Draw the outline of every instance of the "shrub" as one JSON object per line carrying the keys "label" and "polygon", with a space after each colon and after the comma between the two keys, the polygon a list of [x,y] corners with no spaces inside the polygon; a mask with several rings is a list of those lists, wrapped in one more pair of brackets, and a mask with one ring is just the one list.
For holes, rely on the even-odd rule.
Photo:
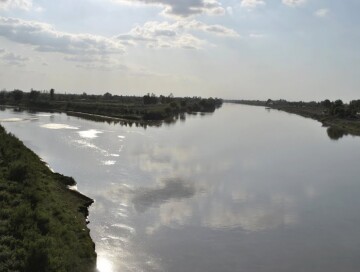
{"label": "shrub", "polygon": [[15,162],[11,164],[10,163],[8,179],[13,181],[22,182],[27,178],[28,174],[28,169],[27,165],[21,162]]}

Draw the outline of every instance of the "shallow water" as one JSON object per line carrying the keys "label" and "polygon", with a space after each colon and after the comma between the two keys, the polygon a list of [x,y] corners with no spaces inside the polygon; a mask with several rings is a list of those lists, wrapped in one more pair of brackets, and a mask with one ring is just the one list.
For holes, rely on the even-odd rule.
{"label": "shallow water", "polygon": [[360,179],[360,138],[345,136],[337,141],[331,140],[318,122],[282,112],[268,111],[261,107],[226,104],[212,115],[200,116],[189,115],[185,120],[174,124],[147,128],[123,126],[90,121],[61,114],[33,114],[10,110],[0,111],[0,123],[22,140],[56,171],[74,177],[78,183],[77,189],[97,201],[90,209],[90,227],[98,255],[98,270],[103,271],[203,271],[286,272],[308,271],[360,271]]}

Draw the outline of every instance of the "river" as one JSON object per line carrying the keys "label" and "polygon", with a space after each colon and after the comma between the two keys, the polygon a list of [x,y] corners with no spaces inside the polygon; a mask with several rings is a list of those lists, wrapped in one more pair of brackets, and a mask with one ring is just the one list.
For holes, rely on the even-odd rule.
{"label": "river", "polygon": [[18,137],[56,171],[75,178],[78,190],[96,201],[90,208],[89,225],[98,256],[98,271],[103,272],[130,272],[147,271],[181,272],[185,271],[200,272],[299,272],[360,271],[360,137],[346,136],[336,141],[328,137],[326,130],[318,122],[283,112],[250,106],[226,104],[212,115],[187,115],[186,119],[159,127],[141,127],[92,121],[56,113],[33,113],[2,109],[0,113],[0,122],[10,132]]}

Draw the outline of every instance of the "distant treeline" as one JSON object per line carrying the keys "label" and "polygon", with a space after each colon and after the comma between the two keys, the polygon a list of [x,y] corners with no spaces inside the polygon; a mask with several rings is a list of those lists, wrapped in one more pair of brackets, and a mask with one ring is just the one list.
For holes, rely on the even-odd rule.
{"label": "distant treeline", "polygon": [[281,99],[279,100],[273,100],[269,99],[265,101],[257,100],[229,100],[225,102],[244,104],[251,105],[263,106],[275,108],[282,108],[286,107],[316,109],[320,109],[324,115],[327,115],[339,118],[353,118],[357,119],[360,112],[360,100],[352,100],[348,105],[339,99],[334,101],[331,101],[327,99],[320,102],[311,101],[309,102],[305,102],[301,101],[297,102],[292,102]]}
{"label": "distant treeline", "polygon": [[86,225],[87,208],[93,201],[85,196],[67,189],[67,185],[74,185],[75,181],[71,178],[52,172],[38,156],[24,146],[22,142],[12,135],[5,132],[4,128],[0,126],[0,267],[0,271],[23,271],[27,272],[64,271],[94,271],[96,260],[95,246],[89,235],[89,230]]}
{"label": "distant treeline", "polygon": [[347,104],[340,100],[331,101],[327,99],[319,102],[312,101],[310,102],[290,102],[282,99],[278,100],[273,100],[269,99],[264,101],[258,100],[228,100],[225,102],[259,106],[263,106],[269,109],[274,109],[288,112],[289,113],[297,114],[307,118],[311,118],[321,122],[326,127],[328,127],[328,136],[332,139],[338,139],[348,134],[360,136],[360,100],[354,100]]}
{"label": "distant treeline", "polygon": [[147,94],[141,97],[137,96],[133,96],[113,95],[108,92],[102,95],[76,94],[66,94],[56,93],[54,89],[46,91],[31,90],[30,92],[26,92],[19,90],[8,91],[4,90],[0,92],[0,104],[5,105],[18,106],[38,110],[47,110],[80,112],[114,117],[137,121],[162,120],[174,117],[176,115],[187,112],[213,112],[222,105],[222,100],[217,98],[186,97],[182,98],[174,97],[173,95],[163,96],[164,95],[157,96],[154,94]]}

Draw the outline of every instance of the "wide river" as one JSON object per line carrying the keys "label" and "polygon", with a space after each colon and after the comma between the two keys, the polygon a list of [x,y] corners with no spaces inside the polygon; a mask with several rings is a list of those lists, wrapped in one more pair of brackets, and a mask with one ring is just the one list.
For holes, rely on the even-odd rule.
{"label": "wide river", "polygon": [[315,121],[277,111],[268,111],[261,107],[226,104],[212,115],[189,115],[173,124],[146,128],[91,121],[62,114],[52,114],[19,112],[9,109],[0,111],[1,124],[20,139],[56,171],[75,178],[78,183],[78,190],[96,200],[90,209],[89,225],[98,255],[98,270],[102,272],[138,272],[142,271],[187,272],[338,272],[360,272],[360,138],[346,136],[336,141],[330,139],[325,128]]}

